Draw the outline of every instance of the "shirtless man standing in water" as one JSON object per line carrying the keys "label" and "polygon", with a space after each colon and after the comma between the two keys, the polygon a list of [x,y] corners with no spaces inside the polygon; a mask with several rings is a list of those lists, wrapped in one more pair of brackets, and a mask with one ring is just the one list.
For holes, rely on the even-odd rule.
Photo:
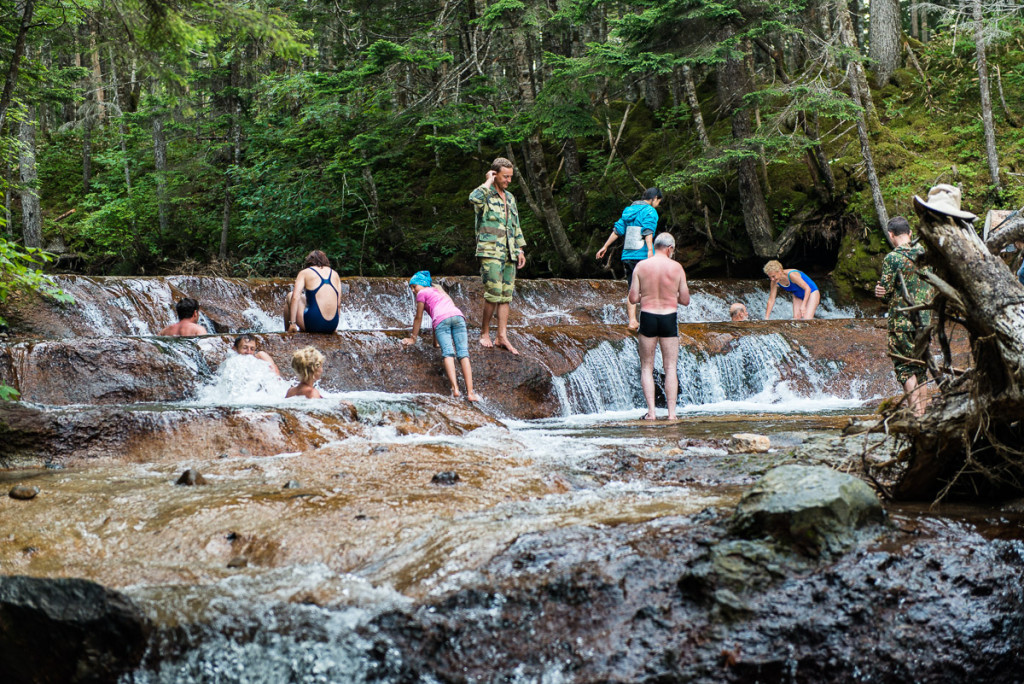
{"label": "shirtless man standing in water", "polygon": [[671,257],[675,248],[674,238],[667,232],[658,235],[654,241],[654,256],[639,262],[635,269],[628,299],[631,304],[640,304],[640,321],[638,346],[641,363],[641,381],[648,410],[644,420],[656,420],[655,391],[653,372],[656,346],[660,344],[665,374],[664,380],[669,420],[675,419],[678,384],[676,369],[679,346],[677,316],[677,305],[688,306],[690,298],[683,267]]}

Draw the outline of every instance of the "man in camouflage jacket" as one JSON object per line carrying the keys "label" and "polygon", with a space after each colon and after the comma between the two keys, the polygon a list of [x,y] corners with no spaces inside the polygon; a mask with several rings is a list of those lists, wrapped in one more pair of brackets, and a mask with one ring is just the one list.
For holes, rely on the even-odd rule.
{"label": "man in camouflage jacket", "polygon": [[885,229],[896,248],[886,256],[883,262],[881,278],[875,290],[876,296],[883,299],[888,307],[888,352],[893,360],[896,377],[908,396],[910,406],[917,415],[922,415],[926,405],[926,396],[923,385],[926,380],[926,368],[921,361],[913,358],[914,344],[918,330],[928,325],[930,321],[930,311],[910,313],[898,310],[911,306],[904,298],[903,291],[904,287],[913,305],[926,304],[932,297],[932,288],[922,280],[918,273],[918,261],[924,253],[923,245],[911,245],[910,226],[903,216],[891,218]]}
{"label": "man in camouflage jacket", "polygon": [[[511,161],[498,157],[486,175],[485,182],[470,194],[469,199],[475,210],[476,256],[481,260],[481,272],[484,288],[484,301],[479,344],[484,347],[503,347],[514,354],[519,354],[507,338],[507,323],[517,269],[525,267],[526,258],[523,249],[526,243],[520,225],[518,210],[514,196],[507,190],[514,173]],[[498,327],[497,336],[492,344],[489,330],[491,318],[497,312]]]}

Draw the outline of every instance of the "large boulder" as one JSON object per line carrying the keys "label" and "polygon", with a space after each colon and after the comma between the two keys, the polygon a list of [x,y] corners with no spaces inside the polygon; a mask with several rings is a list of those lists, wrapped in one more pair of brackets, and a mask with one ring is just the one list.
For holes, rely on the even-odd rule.
{"label": "large boulder", "polygon": [[151,628],[150,622],[127,597],[93,582],[81,579],[47,579],[19,576],[0,577],[0,661],[3,665],[3,681],[12,683],[29,682],[111,682],[135,668],[143,657]]}
{"label": "large boulder", "polygon": [[770,537],[811,556],[840,554],[858,539],[858,529],[884,520],[883,510],[873,490],[864,482],[856,477],[821,466],[786,465],[773,469],[744,494],[730,522],[731,533],[750,539]]}

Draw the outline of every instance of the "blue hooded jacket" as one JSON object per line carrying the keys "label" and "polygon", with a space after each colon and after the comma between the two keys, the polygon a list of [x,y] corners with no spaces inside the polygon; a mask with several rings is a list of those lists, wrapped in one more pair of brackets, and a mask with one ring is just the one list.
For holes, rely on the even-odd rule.
{"label": "blue hooded jacket", "polygon": [[648,252],[644,236],[655,234],[658,222],[658,213],[650,203],[641,200],[634,202],[623,210],[622,215],[614,225],[615,233],[625,238],[621,259],[625,261],[634,260],[642,260],[648,258]]}

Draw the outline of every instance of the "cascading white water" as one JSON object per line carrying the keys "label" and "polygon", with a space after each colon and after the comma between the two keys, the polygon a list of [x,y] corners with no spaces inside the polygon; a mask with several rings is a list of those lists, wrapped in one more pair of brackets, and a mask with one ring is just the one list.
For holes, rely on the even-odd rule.
{"label": "cascading white water", "polygon": [[[784,410],[788,404],[799,404],[799,410],[813,409],[809,402],[823,408],[857,405],[861,400],[855,387],[849,387],[846,396],[825,395],[820,390],[844,367],[841,362],[816,359],[778,334],[746,335],[735,340],[728,351],[716,355],[682,346],[678,359],[679,395],[677,404],[682,407],[720,406],[738,410],[763,409]],[[562,391],[558,392],[563,415],[590,414],[636,410],[645,406],[639,374],[639,359],[635,341],[627,340],[619,342],[603,342],[587,353],[583,363],[561,379]],[[660,350],[656,352],[655,374],[664,373]]]}

